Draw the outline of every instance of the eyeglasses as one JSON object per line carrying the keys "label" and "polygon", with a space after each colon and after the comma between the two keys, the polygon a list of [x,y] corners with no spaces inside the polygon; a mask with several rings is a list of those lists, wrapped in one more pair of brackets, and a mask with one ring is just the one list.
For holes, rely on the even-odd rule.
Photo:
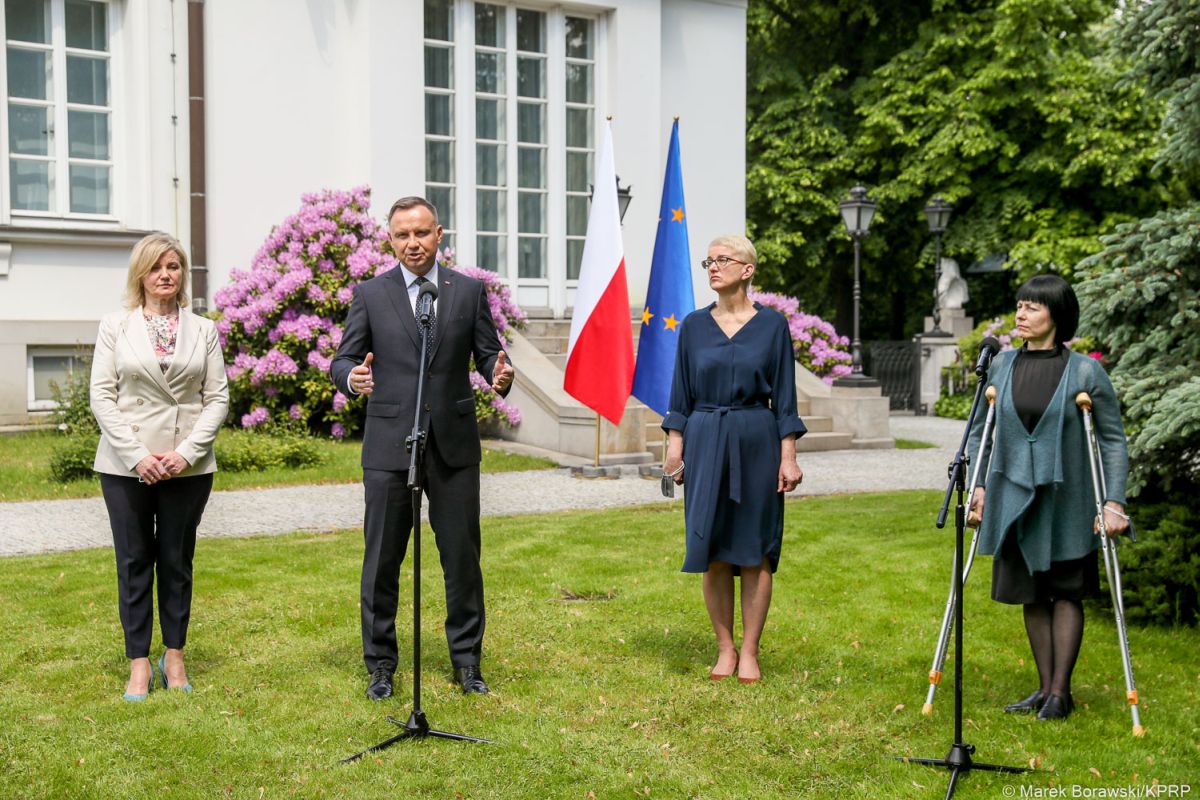
{"label": "eyeglasses", "polygon": [[706,270],[710,269],[714,264],[722,269],[726,267],[731,263],[745,266],[749,263],[742,261],[723,255],[714,258],[710,257],[705,259],[700,262],[701,267]]}

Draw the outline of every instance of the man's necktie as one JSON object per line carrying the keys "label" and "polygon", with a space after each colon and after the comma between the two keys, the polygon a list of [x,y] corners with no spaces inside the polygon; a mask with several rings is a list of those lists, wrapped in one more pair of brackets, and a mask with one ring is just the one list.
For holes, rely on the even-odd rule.
{"label": "man's necktie", "polygon": [[[431,358],[436,338],[436,302],[431,302],[430,311],[430,323],[427,352],[427,356]],[[427,278],[421,276],[416,279],[416,283],[419,291],[420,287],[429,282]]]}

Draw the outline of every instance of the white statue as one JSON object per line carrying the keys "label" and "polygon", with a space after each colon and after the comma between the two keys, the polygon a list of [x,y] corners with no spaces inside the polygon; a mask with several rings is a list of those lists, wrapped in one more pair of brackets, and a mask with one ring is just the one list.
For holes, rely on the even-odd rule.
{"label": "white statue", "polygon": [[944,257],[941,261],[941,273],[938,285],[938,307],[942,309],[962,309],[970,297],[966,280],[961,276],[958,264],[954,259]]}

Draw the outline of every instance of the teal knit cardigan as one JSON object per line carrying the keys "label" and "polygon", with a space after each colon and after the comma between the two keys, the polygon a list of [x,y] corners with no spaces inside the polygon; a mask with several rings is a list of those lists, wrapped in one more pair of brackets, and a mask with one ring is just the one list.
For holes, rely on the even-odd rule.
{"label": "teal knit cardigan", "polygon": [[1018,545],[1030,573],[1049,570],[1051,562],[1080,558],[1099,547],[1099,539],[1093,532],[1095,506],[1082,413],[1074,403],[1078,392],[1087,392],[1093,400],[1093,421],[1100,447],[1106,481],[1105,500],[1124,504],[1129,455],[1114,387],[1098,361],[1070,351],[1067,366],[1051,400],[1032,434],[1026,430],[1013,405],[1011,384],[1012,370],[1019,350],[998,354],[990,368],[989,383],[997,388],[994,439],[980,450],[985,413],[978,412],[969,439],[969,452],[983,458],[987,467],[985,505],[979,540],[979,552],[994,556],[1009,533],[1018,536]]}

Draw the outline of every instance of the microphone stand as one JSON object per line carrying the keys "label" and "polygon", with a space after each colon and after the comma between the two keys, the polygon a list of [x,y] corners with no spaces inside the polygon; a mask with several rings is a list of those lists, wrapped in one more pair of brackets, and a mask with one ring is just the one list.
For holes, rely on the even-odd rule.
{"label": "microphone stand", "polygon": [[962,727],[963,711],[962,690],[963,662],[963,557],[966,516],[965,495],[968,463],[967,446],[974,420],[986,390],[988,364],[982,361],[976,368],[978,379],[976,390],[964,432],[957,451],[948,468],[949,481],[936,524],[939,529],[944,529],[952,494],[957,491],[957,500],[955,511],[955,550],[953,584],[954,588],[955,620],[954,626],[955,642],[954,741],[948,754],[941,759],[898,757],[901,761],[932,766],[941,766],[950,769],[950,780],[945,800],[952,798],[960,775],[973,769],[978,770],[1018,774],[1029,771],[1027,768],[974,762],[972,756],[976,749],[974,745],[963,742]]}
{"label": "microphone stand", "polygon": [[[344,759],[340,763],[352,763],[367,754],[385,749],[403,740],[432,737],[471,742],[494,743],[490,740],[431,728],[421,704],[421,512],[424,458],[427,434],[422,424],[423,395],[427,368],[427,354],[432,332],[431,315],[432,301],[436,296],[436,286],[431,292],[426,289],[433,284],[425,284],[418,296],[417,311],[417,323],[420,330],[421,349],[417,380],[416,408],[412,430],[406,441],[406,448],[410,454],[408,484],[411,494],[413,541],[413,708],[406,723],[388,715],[387,721],[402,728],[401,733]],[[426,297],[430,298],[428,302],[422,305]]]}

